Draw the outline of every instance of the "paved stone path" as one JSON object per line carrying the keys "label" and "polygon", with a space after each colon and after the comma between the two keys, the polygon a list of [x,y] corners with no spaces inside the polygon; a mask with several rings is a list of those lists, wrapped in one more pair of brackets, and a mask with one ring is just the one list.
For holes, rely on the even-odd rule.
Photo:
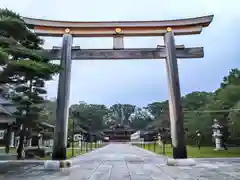
{"label": "paved stone path", "polygon": [[16,170],[3,174],[0,171],[0,179],[3,177],[8,180],[20,179],[43,180],[240,180],[240,159],[216,159],[212,160],[208,159],[199,159],[197,165],[193,167],[174,167],[166,166],[165,163],[166,157],[156,155],[153,153],[137,147],[126,144],[111,144],[109,145],[73,159],[73,168],[60,172],[44,171],[41,165],[34,165],[25,167],[25,170],[22,166],[17,172]]}

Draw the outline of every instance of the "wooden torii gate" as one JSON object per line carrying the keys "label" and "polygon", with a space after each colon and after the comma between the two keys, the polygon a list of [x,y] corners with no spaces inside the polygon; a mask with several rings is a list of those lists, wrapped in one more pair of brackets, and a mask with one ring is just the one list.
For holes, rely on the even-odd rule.
{"label": "wooden torii gate", "polygon": [[[187,158],[186,146],[184,134],[183,116],[181,104],[181,96],[180,91],[177,58],[201,58],[204,56],[203,47],[196,47],[186,48],[182,45],[175,45],[174,35],[183,35],[200,34],[203,28],[209,26],[213,19],[213,15],[208,16],[176,20],[154,21],[132,21],[92,22],[57,21],[50,20],[36,19],[24,17],[23,18],[28,27],[34,30],[36,34],[42,36],[61,37],[63,38],[62,47],[54,47],[50,50],[45,50],[43,53],[51,59],[54,60],[61,60],[60,64],[63,68],[59,76],[57,103],[57,114],[53,152],[52,158],[55,160],[61,160],[66,159],[67,143],[68,116],[70,89],[71,60],[78,60],[97,59],[101,60],[110,59],[165,59],[168,79],[169,99],[169,106],[172,142],[173,148],[173,158]],[[113,49],[80,49],[80,47],[72,47],[72,41],[73,37],[113,37]],[[164,45],[153,48],[137,48],[124,49],[124,36],[164,36]]]}

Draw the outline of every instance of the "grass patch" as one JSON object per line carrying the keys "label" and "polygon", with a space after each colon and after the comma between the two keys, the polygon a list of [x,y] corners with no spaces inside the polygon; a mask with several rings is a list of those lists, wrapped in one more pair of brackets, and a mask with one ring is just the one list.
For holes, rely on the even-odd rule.
{"label": "grass patch", "polygon": [[103,147],[103,144],[88,143],[84,143],[86,144],[83,144],[82,150],[79,146],[79,144],[76,145],[76,143],[74,147],[74,153],[71,146],[69,149],[68,147],[67,156],[68,159],[82,154],[89,152],[95,149]]}
{"label": "grass patch", "polygon": [[[197,147],[193,146],[187,146],[187,149],[188,157],[193,158],[223,158],[236,157],[240,157],[240,147],[229,147],[228,150],[216,151],[215,152],[214,147],[201,147],[199,150]],[[172,150],[171,145],[165,145],[165,154],[163,152],[163,148],[161,145],[155,144],[155,147],[154,144],[145,144],[145,146],[142,144],[138,144],[137,146],[145,149],[156,153],[159,154],[163,154],[170,157],[172,157]]]}
{"label": "grass patch", "polygon": [[[10,148],[9,151],[9,153],[14,154],[16,154],[17,149],[15,148]],[[1,153],[3,153],[4,155],[5,151],[5,147],[1,147],[0,152]]]}
{"label": "grass patch", "polygon": [[[82,151],[79,149],[74,149],[74,153],[72,153],[72,149],[70,148],[68,148],[67,151],[67,159],[71,159],[70,158],[78,156],[87,152],[86,150],[82,150]],[[41,157],[40,160],[50,160],[53,158],[51,156],[47,156],[45,157]]]}
{"label": "grass patch", "polygon": [[[70,147],[70,148],[67,149],[67,159],[69,159],[80,155],[91,151],[95,149],[100,148],[104,146],[103,144],[87,143],[83,143],[82,146],[83,144],[82,150],[79,146],[79,143],[74,143],[74,151],[72,151],[72,143]],[[39,159],[41,160],[50,160],[53,158],[50,156],[46,156],[48,157],[43,157]],[[10,148],[10,152],[8,153],[15,154],[16,154],[16,150],[18,149],[14,148]],[[3,148],[1,148],[0,151],[1,154],[5,154],[5,149]]]}
{"label": "grass patch", "polygon": [[[84,145],[83,145],[82,149],[80,148],[78,144],[73,144],[75,145],[73,151],[71,146],[69,149],[68,147],[67,152],[67,159],[69,159],[83,154],[91,151],[95,149],[103,147],[103,144],[99,144],[91,143],[93,144],[87,143]],[[53,158],[51,157],[46,157],[42,158],[39,159],[43,160],[50,160]]]}
{"label": "grass patch", "polygon": [[81,149],[75,149],[74,147],[73,151],[71,148],[68,148],[67,153],[67,159],[69,159],[80,155],[85,153],[90,152],[85,149],[82,149],[82,152]]}

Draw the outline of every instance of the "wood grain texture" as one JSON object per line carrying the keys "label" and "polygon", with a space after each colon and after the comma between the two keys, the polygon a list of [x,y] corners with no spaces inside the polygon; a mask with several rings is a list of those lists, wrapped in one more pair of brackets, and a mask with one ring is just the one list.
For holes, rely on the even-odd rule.
{"label": "wood grain texture", "polygon": [[38,19],[23,17],[23,19],[28,26],[35,31],[38,35],[43,36],[61,36],[65,33],[65,29],[68,28],[71,34],[75,37],[111,37],[116,35],[115,29],[120,28],[121,30],[120,35],[127,36],[163,36],[166,32],[167,27],[171,27],[173,30],[175,35],[197,34],[201,33],[202,28],[209,26],[213,19],[213,15],[206,16],[193,18],[172,20],[156,21],[111,21],[107,22],[107,21],[92,22],[62,21],[58,21]]}
{"label": "wood grain texture", "polygon": [[[121,49],[117,50],[109,49],[72,49],[72,60],[81,60],[98,59],[100,60],[113,59],[163,59],[166,57],[165,48],[142,48],[138,49],[133,48],[135,49]],[[177,48],[176,50],[176,54],[177,58],[201,58],[204,56],[203,47],[195,47],[191,48]],[[60,60],[61,56],[61,49],[54,49],[52,50],[44,50],[42,53],[47,57],[50,59],[55,60]]]}
{"label": "wood grain texture", "polygon": [[[169,99],[169,109],[170,121],[171,135],[173,150],[173,158],[176,159],[180,159],[187,158],[186,144],[185,140],[184,127],[184,122],[182,106],[181,101],[181,95],[179,77],[178,65],[177,58],[177,54],[175,42],[174,33],[170,31],[170,32],[166,33],[164,37],[165,46],[166,54],[166,65],[168,81]],[[197,52],[193,50],[187,53],[191,53],[195,54]]]}

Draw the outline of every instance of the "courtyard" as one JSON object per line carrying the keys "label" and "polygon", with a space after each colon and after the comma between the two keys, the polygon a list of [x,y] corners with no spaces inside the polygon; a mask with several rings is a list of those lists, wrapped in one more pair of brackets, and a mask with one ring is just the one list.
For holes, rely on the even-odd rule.
{"label": "courtyard", "polygon": [[224,159],[220,158],[208,159],[196,159],[197,163],[196,166],[166,166],[166,156],[159,155],[141,148],[127,144],[114,143],[76,157],[72,159],[73,163],[73,167],[59,171],[45,171],[41,162],[37,163],[25,164],[8,167],[2,163],[1,166],[5,167],[1,172],[0,177],[4,177],[4,179],[25,179],[27,178],[35,180],[68,180],[96,180],[94,179],[103,180],[156,180],[160,179],[167,180],[173,180],[177,179],[182,180],[194,180],[199,179],[203,180],[228,179],[235,180],[240,179],[240,158],[232,158]]}

